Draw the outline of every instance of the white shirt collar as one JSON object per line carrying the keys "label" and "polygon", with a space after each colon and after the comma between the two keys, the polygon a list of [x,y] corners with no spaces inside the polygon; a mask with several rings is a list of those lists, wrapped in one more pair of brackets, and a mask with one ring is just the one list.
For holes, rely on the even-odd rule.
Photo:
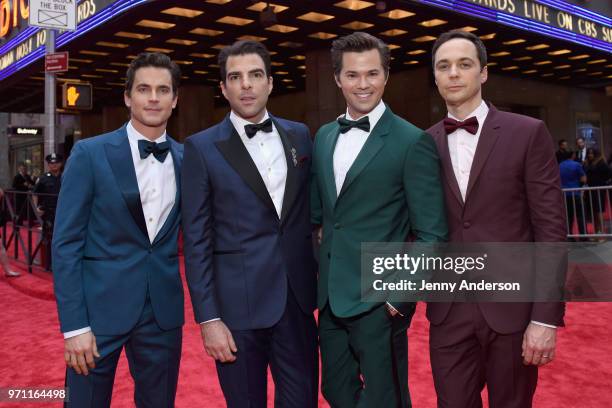
{"label": "white shirt collar", "polygon": [[[139,140],[143,140],[151,141],[144,136],[133,127],[131,120],[126,127],[128,138],[131,143],[137,144]],[[158,138],[153,142],[160,143],[165,142],[167,138],[166,132],[164,129],[164,133]]]}
{"label": "white shirt collar", "polygon": [[[377,123],[385,112],[386,107],[384,103],[381,99],[375,108],[366,115],[363,116],[368,116],[370,125],[370,132],[373,130]],[[347,120],[351,120],[352,121],[356,120],[351,117],[347,109],[345,116]]]}
{"label": "white shirt collar", "polygon": [[[489,111],[489,108],[483,99],[481,103],[474,111],[467,115],[465,119],[475,116],[477,119],[479,126],[479,130],[482,129],[483,124]],[[459,121],[459,119],[455,117],[448,111],[448,117]]]}
{"label": "white shirt collar", "polygon": [[[239,116],[232,110],[229,117],[234,127],[240,136],[244,141],[248,141],[252,139],[249,139],[246,135],[245,126],[251,124],[255,124]],[[257,123],[262,123],[270,117],[266,109],[263,118]]]}

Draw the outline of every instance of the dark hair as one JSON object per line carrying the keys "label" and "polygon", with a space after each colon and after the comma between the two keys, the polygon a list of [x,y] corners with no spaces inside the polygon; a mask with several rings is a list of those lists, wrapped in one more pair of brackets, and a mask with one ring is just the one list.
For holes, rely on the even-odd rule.
{"label": "dark hair", "polygon": [[365,52],[373,49],[377,49],[380,55],[383,68],[385,73],[385,77],[388,77],[391,59],[390,50],[386,43],[376,37],[364,32],[354,32],[354,33],[341,37],[333,41],[331,51],[332,66],[334,70],[334,75],[338,77],[342,69],[342,61],[344,52]]}
{"label": "dark hair", "polygon": [[580,136],[576,138],[576,141],[581,140],[585,141],[585,138],[581,136]]}
{"label": "dark hair", "polygon": [[220,71],[221,81],[225,83],[227,72],[226,64],[229,57],[238,55],[257,54],[262,59],[265,69],[265,73],[267,77],[271,77],[271,61],[270,54],[266,47],[260,42],[249,40],[243,40],[241,41],[237,41],[221,50],[218,56],[218,63]]}
{"label": "dark hair", "polygon": [[444,33],[439,36],[435,42],[432,49],[432,65],[435,70],[435,60],[437,51],[441,45],[453,39],[464,39],[473,43],[476,49],[480,65],[481,71],[487,64],[487,52],[485,46],[480,38],[472,33],[460,30],[453,30]]}
{"label": "dark hair", "polygon": [[560,147],[563,145],[561,144],[567,143],[567,140],[566,139],[562,139],[558,141],[558,146]]}
{"label": "dark hair", "polygon": [[131,62],[126,74],[125,92],[130,96],[134,81],[136,72],[139,68],[151,67],[162,68],[166,69],[170,72],[172,80],[172,86],[173,94],[176,95],[179,87],[181,74],[180,69],[177,64],[172,61],[166,54],[153,52],[155,53],[141,53]]}
{"label": "dark hair", "polygon": [[571,150],[564,150],[560,152],[559,153],[559,157],[560,161],[563,161],[571,159],[574,156],[575,152]]}

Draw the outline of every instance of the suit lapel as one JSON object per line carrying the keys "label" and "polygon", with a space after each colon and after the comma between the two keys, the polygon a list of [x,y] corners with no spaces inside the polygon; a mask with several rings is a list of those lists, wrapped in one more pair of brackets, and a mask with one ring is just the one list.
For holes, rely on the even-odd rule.
{"label": "suit lapel", "polygon": [[245,182],[264,204],[276,213],[276,209],[263,180],[257,168],[240,137],[233,125],[228,114],[219,130],[225,134],[230,134],[229,138],[215,142],[215,144],[228,163],[241,177]]}
{"label": "suit lapel", "polygon": [[460,204],[463,205],[463,200],[454,171],[450,154],[447,135],[441,122],[436,127],[434,131],[435,133],[435,138],[440,141],[439,148],[439,153],[446,182],[447,182],[451,191]]}
{"label": "suit lapel", "polygon": [[387,106],[382,116],[370,134],[361,150],[358,154],[354,162],[348,171],[340,192],[337,199],[339,199],[352,183],[366,167],[384,145],[383,137],[388,134],[393,115],[392,111]]}
{"label": "suit lapel", "polygon": [[337,141],[339,137],[339,127],[337,121],[327,135],[320,135],[323,139],[322,143],[324,144],[322,151],[322,158],[321,163],[323,180],[327,193],[330,198],[332,208],[335,206],[338,196],[336,188],[333,164],[333,157]]}
{"label": "suit lapel", "polygon": [[500,134],[500,125],[497,120],[497,109],[491,104],[480,135],[475,154],[472,164],[466,194],[466,203],[472,190]]}
{"label": "suit lapel", "polygon": [[181,184],[181,176],[180,155],[179,155],[177,143],[168,136],[167,138],[170,144],[170,151],[173,161],[176,185],[176,192],[174,204],[163,225],[156,235],[154,239],[153,245],[160,241],[168,232],[171,228],[178,213],[180,208],[180,202],[181,192],[180,188]]}
{"label": "suit lapel", "polygon": [[124,200],[134,220],[141,231],[148,240],[148,234],[144,217],[140,195],[130,147],[125,126],[117,131],[117,136],[118,144],[110,143],[105,145],[105,150],[107,157],[109,163]]}
{"label": "suit lapel", "polygon": [[281,215],[281,224],[283,224],[286,219],[287,215],[295,200],[300,186],[298,184],[298,172],[296,167],[297,153],[296,145],[294,135],[289,131],[285,129],[271,116],[275,127],[279,133],[285,154],[287,166],[287,173]]}

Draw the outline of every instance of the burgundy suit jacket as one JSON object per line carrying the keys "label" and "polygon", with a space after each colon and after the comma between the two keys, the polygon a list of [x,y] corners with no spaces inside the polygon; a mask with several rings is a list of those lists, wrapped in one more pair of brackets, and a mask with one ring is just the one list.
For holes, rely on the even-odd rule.
{"label": "burgundy suit jacket", "polygon": [[[489,112],[483,125],[471,169],[465,202],[462,198],[452,167],[447,139],[442,120],[427,131],[435,140],[441,160],[450,242],[563,242],[566,238],[566,217],[560,183],[560,175],[554,151],[553,140],[543,122],[529,117],[497,110],[494,106],[489,104]],[[524,330],[531,320],[562,327],[565,307],[564,303],[479,303],[479,308],[490,327],[498,333],[507,334]],[[451,303],[428,303],[427,316],[432,324],[437,325],[444,321],[450,308]]]}

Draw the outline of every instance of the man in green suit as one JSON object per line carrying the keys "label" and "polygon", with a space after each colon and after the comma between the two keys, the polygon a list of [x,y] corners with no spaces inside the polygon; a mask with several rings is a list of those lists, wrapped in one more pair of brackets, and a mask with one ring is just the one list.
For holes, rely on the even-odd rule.
{"label": "man in green suit", "polygon": [[361,301],[360,250],[362,242],[404,242],[411,234],[420,242],[436,242],[445,240],[447,233],[436,146],[429,135],[396,115],[381,100],[389,74],[390,50],[382,41],[366,33],[357,32],[334,41],[331,50],[335,81],[346,99],[347,111],[335,121],[325,125],[316,133],[312,169],[312,223],[322,226],[318,296],[320,346],[322,358],[322,393],[333,408],[371,407],[390,408],[410,406],[407,378],[407,330],[415,308],[414,303],[367,303]]}

